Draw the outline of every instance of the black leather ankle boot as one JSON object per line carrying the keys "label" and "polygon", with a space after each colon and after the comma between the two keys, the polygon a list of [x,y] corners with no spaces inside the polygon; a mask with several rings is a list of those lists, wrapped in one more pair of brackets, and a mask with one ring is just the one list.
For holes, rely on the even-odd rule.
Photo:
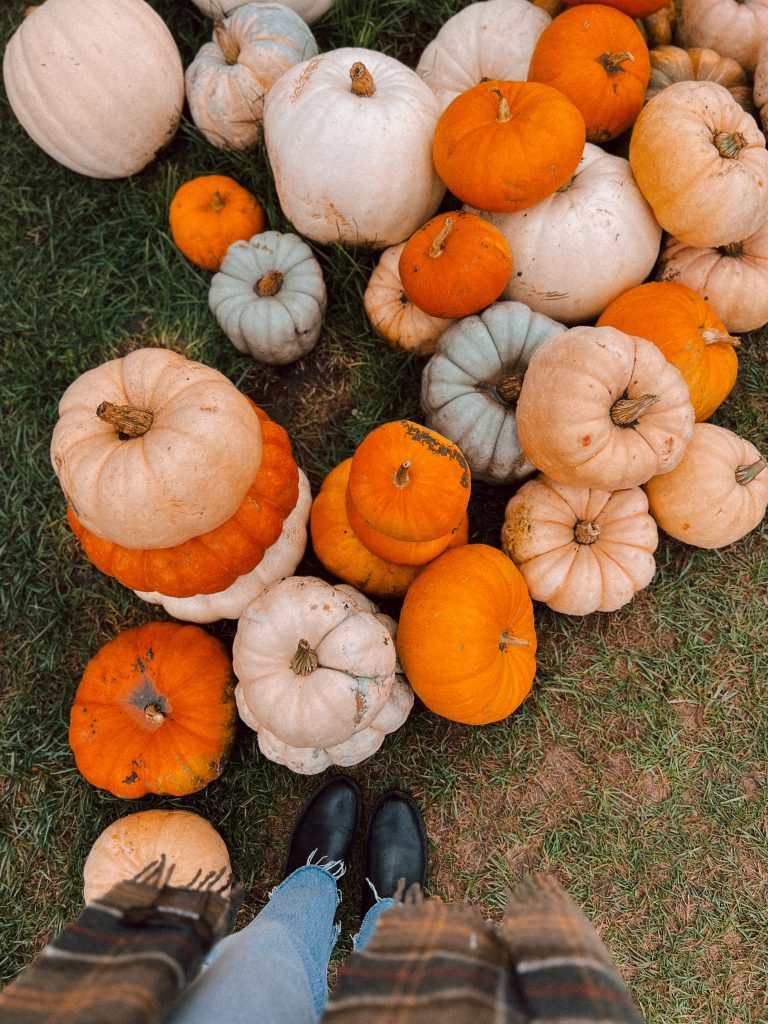
{"label": "black leather ankle boot", "polygon": [[406,888],[414,883],[425,884],[427,872],[428,848],[426,830],[420,810],[410,795],[393,789],[379,797],[371,811],[366,834],[365,873],[361,905],[361,917],[365,915],[378,898],[392,897],[401,878],[405,879]]}
{"label": "black leather ankle boot", "polygon": [[359,787],[353,779],[343,774],[328,779],[314,791],[299,813],[292,830],[283,877],[309,862],[322,864],[348,862],[349,854],[360,822],[362,806],[362,795]]}

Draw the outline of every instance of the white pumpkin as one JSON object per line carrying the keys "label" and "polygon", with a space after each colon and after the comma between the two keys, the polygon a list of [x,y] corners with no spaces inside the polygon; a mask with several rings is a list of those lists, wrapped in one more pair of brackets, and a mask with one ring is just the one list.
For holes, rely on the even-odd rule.
{"label": "white pumpkin", "polygon": [[588,143],[571,182],[537,204],[515,213],[478,212],[502,231],[512,252],[513,273],[502,297],[523,302],[531,308],[567,325],[592,321],[616,296],[645,280],[657,258],[662,232],[635,182],[628,161]]}
{"label": "white pumpkin", "polygon": [[226,19],[216,23],[212,42],[206,43],[198,52],[185,74],[186,94],[193,120],[206,139],[214,146],[243,150],[255,144],[260,139],[265,95],[280,75],[288,68],[317,54],[317,45],[309,28],[299,15],[282,3],[251,3],[237,9]]}
{"label": "white pumpkin", "polygon": [[416,70],[437,95],[441,111],[459,94],[476,85],[484,79],[526,81],[532,54],[539,37],[552,19],[548,13],[526,0],[481,0],[465,7],[445,22],[421,55]]}
{"label": "white pumpkin", "polygon": [[143,0],[47,0],[26,17],[7,44],[3,64],[4,84],[13,112],[32,139],[52,158],[75,172],[95,178],[120,178],[140,172],[172,139],[177,130],[184,101],[184,80],[180,55],[171,34],[161,17]]}
{"label": "white pumpkin", "polygon": [[426,365],[422,374],[421,403],[427,417],[426,425],[458,444],[469,464],[473,477],[493,483],[509,483],[521,480],[535,472],[518,441],[515,413],[516,404],[530,358],[547,339],[563,331],[562,325],[520,303],[508,301],[494,304],[479,314],[460,319],[442,335],[435,353]]}
{"label": "white pumpkin", "polygon": [[240,577],[227,589],[218,593],[198,595],[187,598],[174,598],[155,592],[135,591],[136,595],[149,603],[162,605],[169,614],[183,621],[198,623],[207,623],[226,618],[239,619],[248,604],[270,584],[294,573],[306,550],[307,538],[307,524],[312,501],[309,482],[303,471],[299,469],[299,494],[297,505],[284,522],[279,539],[267,549],[260,563],[249,573]]}
{"label": "white pumpkin", "polygon": [[260,750],[267,757],[302,774],[316,774],[332,764],[352,765],[376,752],[386,734],[400,726],[407,716],[413,699],[409,686],[396,676],[399,668],[395,649],[393,620],[375,614],[375,607],[366,597],[348,586],[335,587],[315,577],[291,577],[271,585],[247,607],[239,622],[233,648],[233,665],[239,681],[235,691],[239,715],[248,726],[258,732]]}
{"label": "white pumpkin", "polygon": [[734,58],[747,71],[754,72],[761,42],[768,36],[768,0],[677,0],[678,15],[675,33],[679,45],[685,47],[709,47],[724,57]]}
{"label": "white pumpkin", "polygon": [[[198,9],[213,19],[219,19],[225,17],[246,4],[267,2],[264,0],[192,0]],[[294,11],[309,25],[322,16],[331,6],[333,0],[287,0],[285,5]]]}
{"label": "white pumpkin", "polygon": [[229,247],[219,270],[212,278],[209,293],[209,305],[224,332],[238,350],[264,363],[282,365],[299,359],[313,348],[319,337],[326,305],[326,289],[322,271],[309,246],[296,235],[269,231],[254,236],[248,241],[237,241]]}
{"label": "white pumpkin", "polygon": [[362,48],[344,48],[330,51],[286,71],[267,94],[264,113],[265,141],[281,207],[298,232],[322,244],[337,242],[383,248],[404,240],[433,215],[446,189],[434,170],[431,154],[432,140],[439,111],[435,96],[414,71],[385,54]]}

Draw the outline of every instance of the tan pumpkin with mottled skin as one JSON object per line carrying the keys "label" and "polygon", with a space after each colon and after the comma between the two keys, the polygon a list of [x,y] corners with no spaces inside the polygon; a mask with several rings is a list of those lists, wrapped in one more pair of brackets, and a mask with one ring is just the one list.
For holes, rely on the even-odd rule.
{"label": "tan pumpkin with mottled skin", "polygon": [[650,50],[651,75],[646,93],[646,100],[650,100],[665,88],[679,81],[712,81],[725,87],[741,107],[750,112],[752,108],[752,91],[747,74],[738,62],[707,48],[695,47],[687,50],[673,45],[662,45]]}
{"label": "tan pumpkin with mottled skin", "polygon": [[679,44],[685,47],[694,46],[711,48],[723,56],[735,59],[749,72],[754,71],[761,42],[768,34],[768,0],[677,0],[678,12],[676,35]]}

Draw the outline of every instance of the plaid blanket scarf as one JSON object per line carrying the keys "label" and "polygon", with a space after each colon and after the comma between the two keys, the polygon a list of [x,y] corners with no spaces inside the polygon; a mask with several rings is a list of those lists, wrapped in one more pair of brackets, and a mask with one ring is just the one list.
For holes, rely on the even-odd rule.
{"label": "plaid blanket scarf", "polygon": [[545,1024],[644,1024],[607,952],[588,920],[554,879],[541,875],[532,875],[511,895],[502,925],[487,922],[469,905],[446,905],[436,899],[423,900],[417,887],[406,895],[405,902],[380,916],[372,941],[342,968],[333,994],[323,1016],[323,1024]]}

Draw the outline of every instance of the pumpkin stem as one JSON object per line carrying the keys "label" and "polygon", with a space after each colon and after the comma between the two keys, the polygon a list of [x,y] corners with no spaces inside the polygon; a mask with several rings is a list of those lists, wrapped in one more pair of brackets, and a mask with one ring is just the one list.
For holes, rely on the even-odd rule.
{"label": "pumpkin stem", "polygon": [[589,545],[593,544],[598,540],[601,531],[599,525],[593,521],[583,520],[578,520],[574,527],[574,538],[577,543],[583,545]]}
{"label": "pumpkin stem", "polygon": [[520,639],[515,637],[507,631],[503,631],[499,640],[499,649],[503,651],[507,645],[524,646],[529,647],[530,643],[526,640]]}
{"label": "pumpkin stem", "polygon": [[499,98],[496,119],[497,123],[504,123],[510,121],[512,116],[509,102],[498,87],[493,87],[490,91],[497,94],[498,98]]}
{"label": "pumpkin stem", "polygon": [[157,703],[149,703],[144,708],[144,714],[147,720],[160,724],[164,721],[166,716]]}
{"label": "pumpkin stem", "polygon": [[632,427],[644,413],[659,401],[659,396],[648,394],[634,398],[620,398],[611,406],[610,415],[614,424],[621,427]]}
{"label": "pumpkin stem", "polygon": [[738,132],[719,132],[713,136],[713,142],[719,153],[724,158],[735,158],[741,150],[747,146],[747,141],[742,133]]}
{"label": "pumpkin stem", "polygon": [[276,269],[272,269],[262,276],[253,287],[253,291],[260,297],[270,297],[276,295],[280,290],[282,286],[284,278],[283,273]]}
{"label": "pumpkin stem", "polygon": [[216,213],[225,207],[226,203],[218,189],[215,189],[213,193],[212,192],[210,207]]}
{"label": "pumpkin stem", "polygon": [[225,61],[230,66],[237,63],[240,52],[240,47],[232,34],[222,20],[219,20],[214,23],[214,38],[221,51]]}
{"label": "pumpkin stem", "polygon": [[749,466],[739,466],[736,471],[735,476],[738,483],[745,486],[753,480],[765,469],[768,464],[765,459],[760,458]]}
{"label": "pumpkin stem", "polygon": [[308,641],[302,638],[299,642],[297,650],[291,659],[290,666],[295,673],[300,676],[306,676],[312,673],[318,666],[318,658],[316,653],[311,647]]}
{"label": "pumpkin stem", "polygon": [[734,242],[718,247],[718,251],[724,255],[729,256],[739,256],[743,254],[743,242],[739,241],[740,242]]}
{"label": "pumpkin stem", "polygon": [[373,95],[375,91],[375,84],[372,76],[366,67],[362,62],[355,62],[350,69],[349,73],[352,85],[352,91],[356,96],[365,97],[369,97]]}
{"label": "pumpkin stem", "polygon": [[104,400],[97,408],[96,414],[103,421],[115,427],[122,440],[139,437],[146,433],[151,428],[154,418],[153,413],[126,405],[120,407]]}
{"label": "pumpkin stem", "polygon": [[407,486],[410,482],[410,477],[408,471],[411,464],[410,460],[404,460],[396,472],[393,479],[395,486],[401,489]]}
{"label": "pumpkin stem", "polygon": [[701,337],[706,345],[717,343],[725,343],[729,344],[733,347],[739,347],[740,343],[739,338],[723,333],[712,328],[701,330]]}
{"label": "pumpkin stem", "polygon": [[452,218],[446,217],[440,230],[433,240],[428,253],[429,257],[436,258],[440,256],[445,251],[445,241],[452,229],[454,222]]}
{"label": "pumpkin stem", "polygon": [[606,52],[597,58],[597,62],[601,64],[609,75],[624,71],[622,64],[626,61],[634,62],[635,59],[632,53],[625,51],[621,52]]}
{"label": "pumpkin stem", "polygon": [[505,376],[496,386],[496,391],[500,399],[508,405],[513,405],[518,399],[521,392],[524,378],[523,373],[516,373]]}

